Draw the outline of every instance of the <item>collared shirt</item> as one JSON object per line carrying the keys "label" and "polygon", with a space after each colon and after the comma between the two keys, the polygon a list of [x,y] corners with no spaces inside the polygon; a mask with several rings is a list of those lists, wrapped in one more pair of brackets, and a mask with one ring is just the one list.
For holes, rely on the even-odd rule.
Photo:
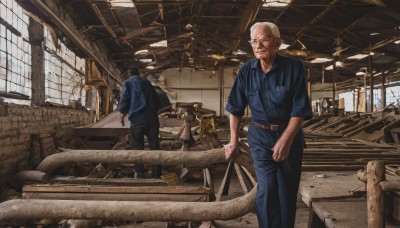
{"label": "collared shirt", "polygon": [[288,123],[291,117],[303,117],[307,120],[312,118],[312,111],[311,106],[307,92],[303,66],[299,60],[293,58],[277,55],[271,69],[265,74],[260,67],[260,61],[256,59],[250,61],[241,66],[239,70],[235,81],[227,102],[226,110],[232,114],[239,117],[243,116],[246,107],[248,104],[251,112],[252,120],[264,124],[284,124]]}
{"label": "collared shirt", "polygon": [[158,120],[158,110],[160,106],[160,101],[158,96],[154,88],[148,80],[137,76],[132,76],[124,81],[122,87],[122,91],[118,110],[122,113],[127,113],[132,127],[144,123],[145,121]]}

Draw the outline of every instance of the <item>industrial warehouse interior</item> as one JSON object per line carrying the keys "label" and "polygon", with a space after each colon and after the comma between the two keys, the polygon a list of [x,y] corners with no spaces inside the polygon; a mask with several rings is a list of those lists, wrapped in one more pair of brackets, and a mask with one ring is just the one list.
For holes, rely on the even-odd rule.
{"label": "industrial warehouse interior", "polygon": [[[277,54],[301,60],[313,117],[302,122],[305,143],[298,194],[295,227],[388,228],[400,227],[400,1],[396,0],[0,0],[0,227],[216,227],[259,227],[256,212],[257,179],[248,142],[248,130],[252,122],[251,111],[247,107],[239,125],[239,153],[233,160],[226,160],[223,147],[230,142],[230,114],[225,108],[240,67],[255,58],[250,41],[250,27],[257,22],[273,22],[279,27],[281,44]],[[128,68],[138,68],[142,76],[149,80],[160,96],[162,107],[158,112],[160,149],[150,151],[147,138],[144,150],[132,150],[129,144],[129,123],[121,124],[119,106],[123,82],[128,79]],[[138,178],[134,167],[137,162],[145,164],[145,178]],[[150,173],[154,164],[163,166],[161,178],[153,178]]]}

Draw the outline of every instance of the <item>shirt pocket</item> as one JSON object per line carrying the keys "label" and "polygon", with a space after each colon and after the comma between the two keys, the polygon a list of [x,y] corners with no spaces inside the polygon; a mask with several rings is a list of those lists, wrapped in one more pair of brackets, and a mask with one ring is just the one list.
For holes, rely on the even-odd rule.
{"label": "shirt pocket", "polygon": [[290,98],[290,94],[288,88],[285,86],[276,86],[275,89],[275,94],[274,99],[273,99],[275,104],[276,104],[286,105]]}
{"label": "shirt pocket", "polygon": [[246,90],[245,93],[251,112],[255,113],[259,112],[263,112],[263,106],[262,97],[258,88],[253,90]]}

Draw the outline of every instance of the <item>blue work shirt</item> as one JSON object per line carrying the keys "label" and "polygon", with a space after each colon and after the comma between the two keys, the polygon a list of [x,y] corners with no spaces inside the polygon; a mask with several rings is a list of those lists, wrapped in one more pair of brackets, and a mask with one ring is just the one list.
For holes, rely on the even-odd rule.
{"label": "blue work shirt", "polygon": [[252,120],[264,124],[287,124],[291,117],[304,117],[305,120],[310,119],[313,117],[311,106],[307,92],[303,66],[299,60],[293,58],[277,55],[271,68],[266,74],[261,70],[259,59],[255,59],[248,62],[241,66],[239,70],[235,81],[227,102],[226,109],[229,113],[239,117],[244,116],[244,111],[247,105],[250,107]]}
{"label": "blue work shirt", "polygon": [[158,120],[158,110],[160,106],[160,101],[158,96],[154,88],[148,80],[137,76],[132,76],[124,81],[122,87],[122,91],[118,109],[122,113],[127,113],[128,118],[130,121],[132,127],[139,125],[147,121]]}

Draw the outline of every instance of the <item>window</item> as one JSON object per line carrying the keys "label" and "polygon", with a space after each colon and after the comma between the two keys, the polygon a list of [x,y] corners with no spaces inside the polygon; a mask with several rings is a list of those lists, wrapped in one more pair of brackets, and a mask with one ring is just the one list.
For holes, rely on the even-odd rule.
{"label": "window", "polygon": [[69,105],[70,101],[80,99],[83,105],[85,100],[85,91],[83,90],[85,77],[84,78],[85,70],[85,60],[76,56],[74,53],[58,40],[60,48],[58,49],[55,48],[51,39],[51,34],[45,29],[44,33],[45,39],[45,75],[46,101],[64,105]]}
{"label": "window", "polygon": [[29,36],[28,31],[29,17],[24,14],[22,8],[13,0],[8,0],[6,1],[0,1],[0,7],[1,17],[6,23],[0,24],[0,92],[11,94],[22,95],[26,97],[30,97],[32,92],[31,85],[31,45],[23,39]]}

